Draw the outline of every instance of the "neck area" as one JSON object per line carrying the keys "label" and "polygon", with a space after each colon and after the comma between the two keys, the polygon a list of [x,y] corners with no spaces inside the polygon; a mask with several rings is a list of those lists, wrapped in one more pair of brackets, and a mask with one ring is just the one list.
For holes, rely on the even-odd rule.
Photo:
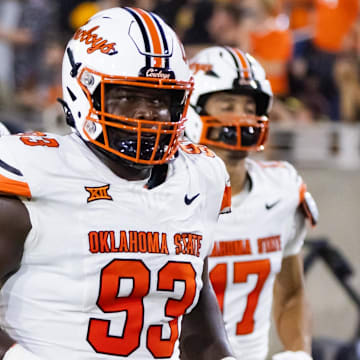
{"label": "neck area", "polygon": [[245,164],[245,159],[240,159],[242,160],[238,160],[235,162],[229,161],[225,161],[230,177],[231,187],[233,196],[234,195],[236,195],[243,191],[244,188],[247,180],[247,170]]}
{"label": "neck area", "polygon": [[237,152],[223,149],[213,148],[214,152],[225,162],[227,170],[229,174],[231,183],[232,195],[236,195],[240,193],[244,188],[248,177],[247,172],[245,161],[247,156],[247,152],[241,151]]}
{"label": "neck area", "polygon": [[126,160],[123,161],[119,156],[119,160],[114,160],[98,149],[97,146],[89,142],[84,142],[87,146],[95,155],[97,157],[116,175],[123,179],[130,181],[144,180],[150,177],[151,172],[153,166],[146,166],[148,165],[143,166],[135,167],[128,165]]}

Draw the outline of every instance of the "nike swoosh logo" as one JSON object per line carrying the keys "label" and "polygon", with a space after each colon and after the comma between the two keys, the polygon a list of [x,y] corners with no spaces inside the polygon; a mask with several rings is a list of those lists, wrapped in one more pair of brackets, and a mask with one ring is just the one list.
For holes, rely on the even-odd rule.
{"label": "nike swoosh logo", "polygon": [[187,194],[185,195],[184,200],[186,205],[189,205],[201,194],[199,193],[194,196],[190,198],[188,198]]}
{"label": "nike swoosh logo", "polygon": [[278,204],[281,200],[280,199],[278,200],[273,203],[269,204],[265,204],[265,208],[268,210],[269,210]]}

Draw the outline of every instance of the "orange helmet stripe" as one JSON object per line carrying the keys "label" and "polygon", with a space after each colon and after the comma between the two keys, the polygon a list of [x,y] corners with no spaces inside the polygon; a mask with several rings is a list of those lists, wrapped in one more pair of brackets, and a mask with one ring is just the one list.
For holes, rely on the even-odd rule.
{"label": "orange helmet stripe", "polygon": [[[162,55],[163,53],[160,36],[156,26],[153,20],[148,13],[143,10],[138,8],[134,8],[133,10],[137,12],[139,16],[143,19],[146,26],[151,39],[151,40],[153,51],[156,54]],[[155,60],[154,67],[162,67],[162,58],[160,57],[155,57],[154,60]]]}
{"label": "orange helmet stripe", "polygon": [[235,53],[240,61],[241,67],[241,69],[246,80],[250,78],[250,67],[246,58],[242,52],[239,49],[233,48],[232,49]]}

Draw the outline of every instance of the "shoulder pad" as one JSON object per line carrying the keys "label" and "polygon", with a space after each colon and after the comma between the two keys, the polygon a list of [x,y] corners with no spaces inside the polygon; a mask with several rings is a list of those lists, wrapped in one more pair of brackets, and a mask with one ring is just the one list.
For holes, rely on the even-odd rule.
{"label": "shoulder pad", "polygon": [[305,215],[309,220],[312,226],[314,227],[317,225],[319,217],[319,212],[315,201],[310,192],[306,191],[306,186],[301,199],[300,200],[300,205]]}
{"label": "shoulder pad", "polygon": [[210,150],[207,146],[203,145],[196,144],[192,143],[189,141],[184,141],[180,143],[180,149],[186,153],[189,154],[204,154],[209,157],[213,158],[216,156],[214,152]]}
{"label": "shoulder pad", "polygon": [[225,186],[223,198],[221,206],[220,213],[221,214],[231,213],[231,190],[230,179],[227,179],[227,182]]}

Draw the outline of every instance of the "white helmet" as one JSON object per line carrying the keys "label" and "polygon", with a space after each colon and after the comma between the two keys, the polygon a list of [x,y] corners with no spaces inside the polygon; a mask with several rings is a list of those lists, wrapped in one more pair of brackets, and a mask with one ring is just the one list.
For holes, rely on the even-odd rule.
{"label": "white helmet", "polygon": [[[78,29],[68,44],[63,59],[63,104],[69,125],[75,128],[81,138],[94,144],[111,157],[126,159],[131,163],[146,164],[161,164],[170,159],[178,149],[178,140],[182,135],[186,113],[193,84],[183,47],[173,30],[157,15],[137,8],[112,8],[97,13],[83,26]],[[140,88],[151,88],[162,89],[172,96],[171,122],[162,122],[129,118],[107,113],[105,107],[105,98],[110,85],[123,85]],[[116,148],[110,146],[108,136],[109,127],[121,129],[128,133],[134,134]],[[155,135],[155,140],[146,140],[146,133]]]}
{"label": "white helmet", "polygon": [[[273,95],[270,84],[261,65],[250,55],[236,48],[215,46],[200,51],[191,61],[190,66],[194,74],[195,87],[190,101],[191,107],[188,114],[188,120],[186,126],[186,134],[192,142],[216,146],[232,150],[256,151],[263,150],[268,132],[268,113],[271,107]],[[247,115],[237,116],[229,114],[216,118],[208,115],[204,108],[209,96],[218,92],[229,92],[239,94],[250,95],[254,99],[256,106],[256,116]]]}

